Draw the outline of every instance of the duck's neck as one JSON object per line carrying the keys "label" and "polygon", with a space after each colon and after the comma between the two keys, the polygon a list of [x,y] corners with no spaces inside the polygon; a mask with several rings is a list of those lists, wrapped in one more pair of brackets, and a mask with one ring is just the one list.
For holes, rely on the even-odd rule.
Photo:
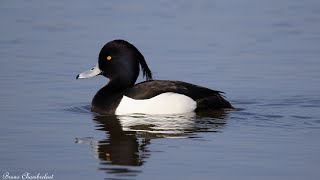
{"label": "duck's neck", "polygon": [[120,79],[111,79],[108,84],[99,90],[94,97],[92,103],[92,105],[102,105],[109,104],[106,102],[111,102],[115,101],[115,98],[118,98],[118,94],[122,95],[121,94],[121,92],[128,88],[132,87],[134,84],[134,82],[132,80],[130,83],[130,81],[119,78]]}
{"label": "duck's neck", "polygon": [[120,77],[116,78],[110,79],[109,83],[103,88],[107,88],[105,89],[112,91],[109,93],[118,93],[124,90],[133,86],[137,78],[132,78],[130,79],[126,77]]}

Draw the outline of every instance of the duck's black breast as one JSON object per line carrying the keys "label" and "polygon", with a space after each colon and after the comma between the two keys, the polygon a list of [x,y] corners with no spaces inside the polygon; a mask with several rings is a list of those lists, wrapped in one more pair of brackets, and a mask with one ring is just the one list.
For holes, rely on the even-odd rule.
{"label": "duck's black breast", "polygon": [[156,96],[163,93],[170,92],[181,94],[185,95],[191,98],[197,102],[197,107],[196,111],[208,110],[212,109],[231,108],[233,106],[226,100],[225,100],[221,94],[224,92],[214,90],[180,81],[156,80],[152,80],[139,83],[130,88],[126,89],[122,94],[126,96],[135,99],[148,99]]}

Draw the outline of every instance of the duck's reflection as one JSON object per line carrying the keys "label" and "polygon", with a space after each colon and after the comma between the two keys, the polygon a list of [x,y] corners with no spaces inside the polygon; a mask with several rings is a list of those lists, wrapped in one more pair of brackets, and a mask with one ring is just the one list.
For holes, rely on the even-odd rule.
{"label": "duck's reflection", "polygon": [[99,159],[104,161],[112,163],[110,164],[120,165],[139,166],[143,164],[143,160],[141,158],[139,153],[148,152],[145,148],[148,140],[139,142],[134,132],[129,132],[123,131],[122,126],[119,120],[116,116],[97,116],[93,119],[97,124],[97,130],[103,131],[107,133],[108,137],[109,138],[99,141],[97,149]]}
{"label": "duck's reflection", "polygon": [[140,171],[134,166],[142,166],[152,152],[148,152],[148,146],[151,142],[151,139],[163,137],[170,137],[193,138],[198,137],[198,132],[213,132],[220,131],[226,124],[225,118],[226,114],[224,111],[218,111],[210,114],[197,114],[193,113],[181,115],[159,116],[138,115],[124,116],[105,116],[97,115],[93,117],[93,120],[96,124],[97,130],[105,132],[108,138],[102,140],[84,139],[79,138],[78,143],[84,143],[85,140],[89,144],[90,144],[99,159],[102,166],[100,169],[106,171],[108,174],[113,173],[120,173],[131,177],[137,175]]}

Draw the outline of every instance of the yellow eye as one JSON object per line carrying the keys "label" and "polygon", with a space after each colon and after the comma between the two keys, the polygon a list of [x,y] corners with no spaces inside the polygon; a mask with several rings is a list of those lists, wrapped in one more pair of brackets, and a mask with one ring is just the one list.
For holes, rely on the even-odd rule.
{"label": "yellow eye", "polygon": [[111,60],[113,58],[111,56],[107,56],[107,60]]}

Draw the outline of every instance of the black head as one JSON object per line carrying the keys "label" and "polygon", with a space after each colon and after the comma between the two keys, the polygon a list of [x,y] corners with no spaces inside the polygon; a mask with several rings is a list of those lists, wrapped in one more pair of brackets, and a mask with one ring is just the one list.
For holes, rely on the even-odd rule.
{"label": "black head", "polygon": [[143,56],[135,46],[126,41],[122,40],[115,40],[106,44],[101,50],[99,54],[99,61],[98,59],[99,68],[104,72],[101,74],[112,80],[114,79],[130,77],[132,85],[134,84],[139,74],[140,69],[138,64],[140,64],[142,69],[143,75],[147,80],[152,79],[152,74]]}
{"label": "black head", "polygon": [[[89,71],[79,74],[76,78],[83,78],[92,77],[96,75],[102,75],[110,79],[110,82],[115,81],[123,85],[128,86],[133,86],[139,74],[140,69],[139,64],[142,68],[143,76],[148,80],[152,79],[152,74],[143,56],[135,46],[126,41],[122,40],[114,40],[107,43],[101,50],[99,54],[98,66],[94,67]],[[92,74],[89,72],[92,71]]]}

